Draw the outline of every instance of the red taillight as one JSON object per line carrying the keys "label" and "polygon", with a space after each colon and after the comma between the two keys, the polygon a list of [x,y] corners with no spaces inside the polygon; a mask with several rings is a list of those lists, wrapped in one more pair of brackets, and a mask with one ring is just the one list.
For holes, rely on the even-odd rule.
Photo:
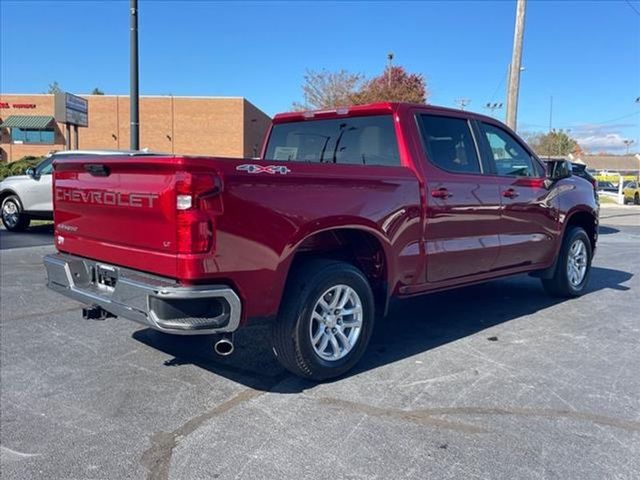
{"label": "red taillight", "polygon": [[545,183],[545,179],[541,178],[518,178],[514,183],[514,185],[526,187],[543,188]]}
{"label": "red taillight", "polygon": [[192,210],[178,212],[177,217],[177,252],[186,254],[197,253],[203,253],[209,251],[213,245],[213,223],[204,212]]}
{"label": "red taillight", "polygon": [[214,215],[221,213],[221,203],[219,197],[222,189],[220,178],[211,174],[201,173],[179,172],[176,176],[175,190],[176,194],[177,249],[178,253],[192,254],[197,253],[202,253],[210,251],[214,243]]}

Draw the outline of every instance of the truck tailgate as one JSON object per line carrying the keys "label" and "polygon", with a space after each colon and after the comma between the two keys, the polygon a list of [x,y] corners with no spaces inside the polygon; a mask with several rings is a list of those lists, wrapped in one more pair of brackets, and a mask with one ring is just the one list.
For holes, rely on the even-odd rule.
{"label": "truck tailgate", "polygon": [[[191,179],[191,172],[204,171],[203,159],[158,156],[86,157],[64,160],[55,164],[54,183],[54,202],[55,240],[57,248],[62,251],[114,264],[174,277],[180,277],[179,257],[192,253],[181,248],[177,203],[179,184]],[[206,175],[212,176],[211,161]],[[200,211],[197,215],[209,215]]]}

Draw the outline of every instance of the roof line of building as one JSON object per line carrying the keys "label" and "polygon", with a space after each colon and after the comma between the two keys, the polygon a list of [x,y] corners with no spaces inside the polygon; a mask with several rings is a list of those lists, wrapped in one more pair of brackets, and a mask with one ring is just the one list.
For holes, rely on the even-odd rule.
{"label": "roof line of building", "polygon": [[[150,98],[148,97],[157,98],[191,98],[214,99],[246,99],[246,97],[238,96],[202,96],[180,95],[140,95],[140,97]],[[49,96],[54,94],[44,93],[10,93],[2,92],[0,96]],[[98,95],[87,93],[74,94],[74,95],[83,96],[108,97],[128,97],[128,94],[116,94],[118,95],[108,94]]]}

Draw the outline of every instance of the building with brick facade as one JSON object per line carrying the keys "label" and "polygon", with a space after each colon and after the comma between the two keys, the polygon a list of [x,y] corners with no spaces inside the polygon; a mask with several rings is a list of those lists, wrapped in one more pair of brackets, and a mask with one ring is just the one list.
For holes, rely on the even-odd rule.
{"label": "building with brick facade", "polygon": [[[159,152],[192,155],[209,155],[233,157],[251,157],[259,155],[263,138],[271,119],[263,112],[245,99],[236,97],[141,96],[139,105],[140,115],[140,147]],[[28,155],[41,156],[53,150],[66,150],[67,134],[65,125],[54,119],[54,94],[0,94],[0,155],[2,161],[14,161]],[[78,128],[78,149],[128,149],[130,140],[129,97],[110,95],[79,95],[88,100],[88,128]],[[68,144],[75,147],[75,137]]]}

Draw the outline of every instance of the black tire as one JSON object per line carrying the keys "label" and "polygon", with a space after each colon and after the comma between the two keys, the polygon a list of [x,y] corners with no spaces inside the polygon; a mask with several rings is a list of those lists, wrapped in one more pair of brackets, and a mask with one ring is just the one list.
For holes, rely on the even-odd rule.
{"label": "black tire", "polygon": [[[1,207],[1,216],[4,227],[9,231],[18,232],[26,230],[29,226],[30,222],[30,218],[24,214],[23,207],[17,195],[10,195],[3,200]],[[17,220],[12,219],[13,215],[17,215]],[[10,214],[10,212],[17,212],[14,214]]]}
{"label": "black tire", "polygon": [[[373,294],[368,281],[361,271],[349,263],[330,260],[311,260],[300,265],[291,274],[288,280],[279,317],[274,323],[272,329],[272,346],[278,361],[287,369],[298,376],[312,380],[321,381],[340,376],[352,368],[362,356],[369,342],[374,325],[375,311]],[[355,292],[362,305],[362,323],[359,335],[350,350],[342,358],[335,360],[325,360],[315,351],[311,338],[313,310],[322,295],[333,287],[345,284]]]}
{"label": "black tire", "polygon": [[[578,297],[585,293],[586,288],[588,284],[591,271],[592,253],[592,248],[590,240],[584,229],[580,227],[572,227],[565,233],[553,277],[549,279],[542,279],[543,286],[548,293],[553,296],[563,298]],[[581,241],[585,247],[586,257],[586,271],[582,279],[579,283],[575,284],[570,281],[568,271],[568,265],[571,249],[576,241]]]}
{"label": "black tire", "polygon": [[634,202],[632,202],[636,205],[640,205],[640,195],[637,191],[634,196]]}

